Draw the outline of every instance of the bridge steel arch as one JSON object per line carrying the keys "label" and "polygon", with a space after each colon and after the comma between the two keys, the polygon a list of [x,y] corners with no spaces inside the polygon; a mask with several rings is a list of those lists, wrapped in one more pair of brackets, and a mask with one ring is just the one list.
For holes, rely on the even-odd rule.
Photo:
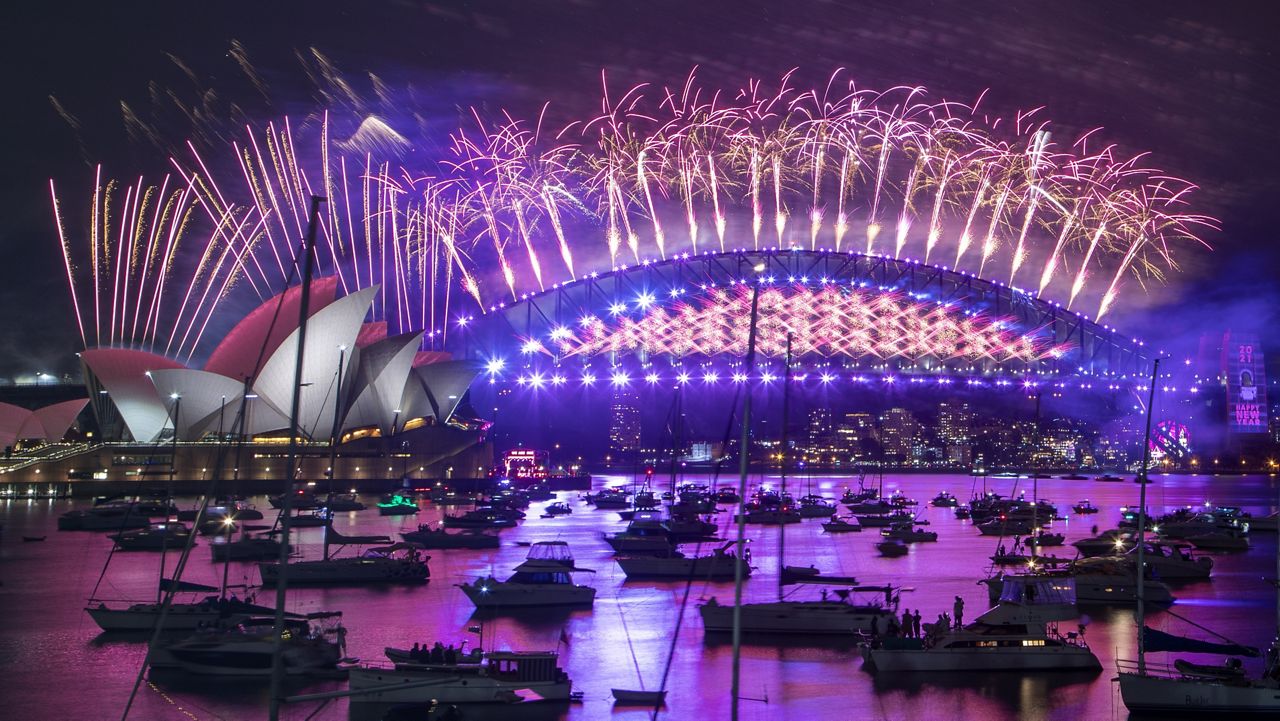
{"label": "bridge steel arch", "polygon": [[[883,370],[909,374],[1084,376],[1120,380],[1141,379],[1149,364],[1149,354],[1139,342],[1026,291],[964,273],[909,260],[847,252],[793,249],[789,250],[746,250],[689,255],[616,268],[609,272],[590,275],[495,307],[454,333],[450,347],[461,356],[480,359],[505,358],[529,365],[535,362],[552,365],[591,362],[580,357],[561,358],[548,340],[556,328],[575,326],[584,316],[608,317],[611,308],[622,302],[634,316],[636,299],[648,293],[657,307],[671,302],[673,289],[681,301],[693,300],[708,289],[736,285],[757,278],[756,266],[763,264],[762,281],[771,284],[833,285],[909,296],[913,299],[948,303],[989,318],[1002,318],[1013,333],[1032,334],[1049,344],[1066,347],[1060,355],[1029,361],[951,361],[933,358],[822,358],[825,362],[852,369]],[[544,341],[545,352],[531,353],[522,347],[531,340]],[[612,353],[605,361],[610,367],[625,360]],[[674,356],[664,359],[677,364],[695,359]],[[639,357],[640,362],[647,365],[661,358]]]}

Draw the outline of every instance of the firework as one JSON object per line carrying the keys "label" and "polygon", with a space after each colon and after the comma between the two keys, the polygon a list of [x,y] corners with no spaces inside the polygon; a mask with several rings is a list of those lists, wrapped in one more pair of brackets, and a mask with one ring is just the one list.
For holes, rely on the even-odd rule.
{"label": "firework", "polygon": [[[177,175],[154,184],[96,180],[87,231],[78,231],[54,199],[63,254],[83,342],[142,345],[190,359],[202,345],[210,316],[235,292],[268,298],[292,277],[310,194],[328,195],[317,267],[336,276],[345,292],[378,285],[375,319],[442,339],[458,297],[470,297],[481,309],[624,263],[769,245],[911,258],[954,259],[954,269],[1028,288],[1041,298],[1062,297],[1070,308],[1093,298],[1098,319],[1113,308],[1128,279],[1157,280],[1176,266],[1175,255],[1215,221],[1186,210],[1195,185],[1115,155],[1114,147],[1091,153],[1084,139],[1064,148],[1052,139],[1048,123],[1023,113],[1010,123],[986,122],[972,108],[951,102],[929,102],[922,87],[869,92],[836,73],[822,91],[801,91],[785,76],[773,93],[754,81],[734,94],[703,89],[692,75],[677,89],[637,86],[616,97],[605,91],[600,115],[553,132],[504,114],[496,123],[479,117],[452,135],[446,156],[420,167],[384,156],[410,142],[381,120],[365,118],[352,140],[333,140],[328,112],[302,130],[287,119],[245,132],[231,147],[237,172],[216,172],[193,145],[170,160]],[[843,346],[830,337],[815,353],[888,355],[932,352],[867,340]],[[1021,357],[1034,351],[983,335],[987,330],[970,324],[945,331],[973,337],[975,352]],[[675,343],[676,329],[656,319],[644,327]],[[882,308],[883,314],[933,328],[931,320]],[[865,243],[854,243],[848,234],[865,227]]]}

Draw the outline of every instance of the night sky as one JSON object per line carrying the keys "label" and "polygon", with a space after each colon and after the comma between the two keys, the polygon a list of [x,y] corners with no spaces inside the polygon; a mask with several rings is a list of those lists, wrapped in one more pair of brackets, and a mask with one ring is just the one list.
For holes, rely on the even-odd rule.
{"label": "night sky", "polygon": [[[819,84],[840,67],[865,88],[924,84],[933,98],[971,102],[987,89],[982,107],[1002,115],[1043,105],[1062,141],[1101,125],[1104,139],[1129,152],[1151,150],[1151,164],[1200,184],[1195,210],[1221,218],[1222,230],[1204,234],[1215,250],[1183,249],[1182,272],[1147,297],[1130,291],[1113,320],[1130,335],[1194,338],[1203,330],[1250,330],[1273,343],[1280,314],[1280,255],[1274,231],[1280,221],[1278,114],[1280,7],[1272,3],[1137,2],[624,2],[516,2],[276,3],[32,3],[6,10],[7,102],[0,244],[0,304],[7,320],[0,329],[0,377],[75,370],[78,345],[50,210],[48,180],[78,199],[91,190],[95,162],[119,178],[165,172],[168,151],[190,138],[207,147],[220,147],[245,124],[320,110],[368,111],[364,100],[326,98],[298,59],[314,48],[330,59],[368,103],[400,108],[425,153],[465,120],[468,107],[534,118],[548,99],[553,126],[598,110],[601,70],[620,88],[643,82],[678,86],[695,65],[702,83],[737,89],[752,77],[771,81],[797,67],[803,84]],[[175,111],[171,98],[205,111],[194,119]]]}

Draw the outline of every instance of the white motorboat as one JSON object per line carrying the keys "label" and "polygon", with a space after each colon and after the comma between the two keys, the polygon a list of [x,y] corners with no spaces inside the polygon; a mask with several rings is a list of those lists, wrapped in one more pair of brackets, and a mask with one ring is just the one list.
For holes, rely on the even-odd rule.
{"label": "white motorboat", "polygon": [[1245,551],[1250,547],[1246,535],[1236,529],[1229,529],[1189,536],[1185,539],[1197,549],[1219,551]]}
{"label": "white motorboat", "polygon": [[664,556],[639,556],[623,557],[616,560],[628,578],[653,577],[708,579],[733,579],[736,572],[735,565],[741,564],[743,576],[748,576],[751,571],[750,565],[739,559],[730,549],[735,543],[730,542],[706,555],[691,557],[687,557],[677,552]]}
{"label": "white motorboat", "polygon": [[[288,575],[290,585],[363,584],[378,583],[423,583],[429,579],[428,556],[419,555],[414,544],[403,543],[390,546],[370,549],[358,556],[288,563]],[[279,565],[275,563],[258,563],[264,587],[275,585],[279,579]]]}
{"label": "white motorboat", "polygon": [[964,628],[931,628],[924,639],[883,637],[863,646],[864,661],[873,672],[968,671],[1099,671],[1102,666],[1079,632],[1058,633],[1054,622],[1077,616],[1071,579],[1045,579],[1033,577],[1011,577],[1005,580],[997,605]]}
{"label": "white motorboat", "polygon": [[[1132,564],[1123,559],[1105,558],[1088,558],[1072,562],[1067,569],[1042,571],[1037,574],[1048,579],[1074,578],[1077,602],[1081,604],[1114,604],[1127,605],[1137,603],[1137,575]],[[1174,597],[1167,585],[1148,577],[1146,581],[1146,603],[1166,605],[1173,603]],[[984,581],[988,585],[992,602],[996,601],[1004,578],[998,576]]]}
{"label": "white motorboat", "polygon": [[[1203,555],[1197,556],[1188,551],[1188,546],[1184,544],[1155,542],[1148,541],[1144,550],[1144,562],[1156,578],[1169,581],[1202,580],[1210,578],[1214,563],[1213,559]],[[1136,567],[1136,549],[1129,552],[1122,557]]]}
{"label": "white motorboat", "polygon": [[[896,593],[891,587],[856,587],[845,589],[838,589],[832,594],[824,593],[820,600],[795,601],[783,600],[772,602],[741,604],[741,627],[744,633],[817,634],[849,635],[874,631],[877,623],[883,628],[895,617]],[[698,607],[706,632],[732,632],[734,605],[722,605],[714,598]],[[884,594],[887,602],[855,604],[850,599],[854,592]]]}
{"label": "white motorboat", "polygon": [[470,584],[458,584],[466,596],[479,608],[495,608],[572,605],[592,605],[596,592],[591,586],[573,584],[572,574],[593,571],[576,567],[568,545],[560,540],[533,543],[526,560],[514,569],[515,573],[505,581],[499,581],[491,576],[478,579]]}
{"label": "white motorboat", "polygon": [[551,652],[496,651],[484,653],[479,663],[472,663],[470,657],[463,657],[457,664],[365,664],[349,669],[348,676],[352,703],[428,704],[434,702],[443,704],[504,703],[541,701],[566,701],[570,699],[571,682],[568,676],[558,665],[558,654]]}

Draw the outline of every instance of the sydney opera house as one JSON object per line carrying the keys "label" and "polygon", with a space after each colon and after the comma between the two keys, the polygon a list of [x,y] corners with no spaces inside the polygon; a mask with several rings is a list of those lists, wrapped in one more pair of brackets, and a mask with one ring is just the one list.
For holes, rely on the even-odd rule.
{"label": "sydney opera house", "polygon": [[[202,481],[220,468],[224,477],[247,481],[280,479],[284,464],[300,331],[298,321],[303,290],[296,286],[258,306],[234,326],[208,356],[202,367],[188,367],[166,356],[130,348],[92,348],[80,353],[88,400],[69,401],[33,411],[7,405],[0,409],[0,440],[60,440],[87,402],[97,423],[100,444],[65,444],[65,458],[57,458],[59,443],[45,446],[43,461],[7,470],[5,483],[61,478],[124,481],[140,479]],[[386,323],[365,323],[378,288],[368,287],[338,298],[336,278],[329,277],[312,283],[300,392],[298,427],[303,450],[298,480],[332,479],[343,481],[482,476],[491,462],[491,451],[483,439],[487,424],[470,416],[464,404],[466,390],[483,366],[476,360],[453,360],[447,352],[421,351],[423,332],[388,336]]]}

